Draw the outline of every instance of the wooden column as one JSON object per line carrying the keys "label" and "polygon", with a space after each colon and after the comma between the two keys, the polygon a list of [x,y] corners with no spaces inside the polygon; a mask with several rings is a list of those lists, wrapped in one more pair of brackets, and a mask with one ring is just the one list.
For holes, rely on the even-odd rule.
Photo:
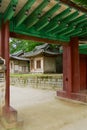
{"label": "wooden column", "polygon": [[2,47],[1,45],[2,41],[2,37],[1,39],[2,33],[1,34],[2,30],[0,28],[0,58],[2,54]]}
{"label": "wooden column", "polygon": [[86,90],[87,84],[87,56],[85,55],[80,55],[80,90]]}
{"label": "wooden column", "polygon": [[7,23],[3,23],[2,26],[1,30],[0,31],[0,56],[4,58],[5,60],[6,68],[5,75],[6,85],[5,100],[5,106],[8,107],[10,106],[10,77],[9,62],[10,62],[9,57],[9,22],[5,22]]}
{"label": "wooden column", "polygon": [[5,45],[4,47],[4,26],[2,24],[2,27],[0,29],[0,56],[4,58],[4,51],[5,53],[4,49]]}
{"label": "wooden column", "polygon": [[63,84],[64,88],[63,86],[64,91],[68,92],[67,93],[67,96],[70,96],[71,92],[77,93],[78,91],[79,93],[80,87],[80,76],[79,63],[79,59],[78,44],[78,38],[76,37],[74,38],[72,38],[69,44],[69,45],[64,46],[63,49]]}
{"label": "wooden column", "polygon": [[80,91],[80,66],[79,59],[79,55],[78,44],[79,46],[78,38],[76,37],[74,38],[72,38],[70,42],[70,45],[72,49],[71,48],[72,52],[72,92],[77,93]]}
{"label": "wooden column", "polygon": [[5,50],[4,48],[5,52],[5,56],[4,54],[5,58],[6,64],[6,74],[5,72],[6,80],[6,91],[5,100],[5,104],[8,108],[10,105],[10,70],[9,65],[10,61],[9,52],[9,33],[10,35],[9,30],[9,22],[6,22],[4,25],[4,40]]}
{"label": "wooden column", "polygon": [[66,91],[68,96],[70,96],[70,94],[72,91],[72,68],[71,57],[72,59],[71,54],[71,48],[70,44],[68,45],[63,47],[63,90]]}

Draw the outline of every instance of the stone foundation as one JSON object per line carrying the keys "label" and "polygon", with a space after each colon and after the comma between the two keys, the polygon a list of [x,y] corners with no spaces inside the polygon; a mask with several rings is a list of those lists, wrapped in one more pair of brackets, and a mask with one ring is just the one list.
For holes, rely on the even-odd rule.
{"label": "stone foundation", "polygon": [[48,89],[53,89],[57,90],[60,89],[60,91],[63,87],[63,75],[62,74],[60,75],[52,75],[46,76],[42,75],[44,76],[40,75],[42,76],[36,76],[38,75],[32,76],[32,75],[28,77],[21,77],[23,76],[19,77],[11,77],[11,85],[17,86],[18,88],[18,86],[25,87],[27,86],[28,88],[28,86],[31,87],[35,88]]}
{"label": "stone foundation", "polygon": [[57,91],[57,96],[70,99],[79,101],[87,103],[87,94],[81,93],[72,93],[68,94],[64,91]]}
{"label": "stone foundation", "polygon": [[0,77],[0,116],[2,116],[2,109],[5,104],[5,83],[3,78],[1,79]]}

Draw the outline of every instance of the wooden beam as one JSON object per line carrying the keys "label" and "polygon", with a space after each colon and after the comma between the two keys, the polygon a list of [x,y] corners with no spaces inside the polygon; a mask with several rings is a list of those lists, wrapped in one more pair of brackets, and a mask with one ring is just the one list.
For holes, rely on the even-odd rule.
{"label": "wooden beam", "polygon": [[23,7],[18,13],[15,18],[16,22],[16,26],[19,26],[22,22],[23,24],[23,22],[28,16],[28,12],[30,8],[31,8],[35,1],[36,0],[31,0],[27,1],[25,5]]}
{"label": "wooden beam", "polygon": [[39,31],[42,29],[49,23],[52,16],[56,11],[58,11],[59,8],[60,10],[61,5],[57,4],[52,7],[54,8],[52,8],[41,17],[39,21],[35,24],[35,28]]}
{"label": "wooden beam", "polygon": [[50,1],[48,0],[43,0],[45,1],[41,1],[43,2],[30,14],[24,22],[27,27],[28,28],[32,27],[39,19],[39,15],[40,15],[42,10],[48,5]]}
{"label": "wooden beam", "polygon": [[11,1],[4,13],[4,22],[5,22],[11,19],[14,15],[16,8],[16,6],[18,2],[18,0],[14,0],[12,1]]}
{"label": "wooden beam", "polygon": [[31,40],[40,42],[45,43],[55,44],[66,45],[69,43],[67,42],[63,42],[56,40],[51,40],[44,38],[40,38],[32,36],[24,35],[12,32],[10,32],[10,37],[19,38],[20,39]]}
{"label": "wooden beam", "polygon": [[69,0],[61,0],[59,1],[70,6],[71,7],[75,8],[80,11],[87,13],[87,9],[83,7],[81,7]]}
{"label": "wooden beam", "polygon": [[70,8],[68,8],[66,9],[54,17],[47,26],[44,27],[42,31],[49,32],[57,27],[58,27],[58,21],[62,20],[64,16],[65,18],[70,12],[71,14],[71,12]]}

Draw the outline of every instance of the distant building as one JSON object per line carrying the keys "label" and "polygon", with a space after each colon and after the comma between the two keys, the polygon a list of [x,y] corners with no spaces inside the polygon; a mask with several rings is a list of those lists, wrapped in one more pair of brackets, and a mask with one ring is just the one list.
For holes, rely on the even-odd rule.
{"label": "distant building", "polygon": [[22,51],[20,51],[11,55],[10,56],[10,72],[13,73],[29,73],[29,59],[25,58],[22,57],[23,54],[24,56],[24,52]]}
{"label": "distant building", "polygon": [[39,45],[41,46],[36,46],[34,50],[30,52],[24,54],[24,58],[25,57],[30,59],[30,72],[33,73],[57,73],[56,58],[57,60],[58,55],[60,55],[57,48],[55,51],[50,45],[46,43],[47,44]]}

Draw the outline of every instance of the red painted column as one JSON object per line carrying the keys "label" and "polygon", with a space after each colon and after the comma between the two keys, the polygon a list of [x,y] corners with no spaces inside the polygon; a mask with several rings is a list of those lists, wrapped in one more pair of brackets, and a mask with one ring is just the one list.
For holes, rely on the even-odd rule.
{"label": "red painted column", "polygon": [[6,24],[3,23],[0,31],[0,56],[4,58],[5,59],[6,69],[5,73],[6,85],[6,91],[5,94],[6,92],[5,97],[5,106],[8,107],[10,106],[10,77],[9,62],[10,62],[9,57],[9,33],[10,35],[9,30],[9,22],[4,23]]}
{"label": "red painted column", "polygon": [[63,84],[64,88],[63,86],[64,91],[66,91],[68,97],[70,97],[71,93],[72,92],[76,93],[79,92],[80,88],[80,76],[79,63],[79,59],[78,44],[78,39],[76,36],[75,38],[71,38],[71,40],[69,44],[63,47]]}
{"label": "red painted column", "polygon": [[3,36],[4,32],[4,27],[3,25],[0,29],[0,56],[4,58],[4,34]]}
{"label": "red painted column", "polygon": [[77,37],[75,37],[71,39],[70,44],[70,45],[72,49],[71,48],[72,52],[72,92],[77,93],[80,91],[80,68],[79,55],[79,49],[78,51],[79,42]]}
{"label": "red painted column", "polygon": [[17,111],[10,106],[10,66],[9,68],[10,63],[9,50],[9,33],[10,35],[9,30],[9,22],[5,22],[7,23],[3,23],[2,26],[2,46],[3,52],[2,50],[2,55],[5,60],[6,64],[6,69],[5,74],[6,84],[5,99],[5,106],[3,108],[3,116],[6,120],[7,122],[11,123],[12,122],[16,122],[17,120]]}
{"label": "red painted column", "polygon": [[63,47],[63,90],[67,92],[67,96],[71,97],[70,96],[71,91],[72,93],[72,69],[71,56],[71,49],[70,45],[67,45]]}
{"label": "red painted column", "polygon": [[9,33],[10,35],[9,30],[9,22],[7,22],[3,25],[4,27],[4,36],[3,34],[4,42],[4,56],[6,63],[6,74],[5,72],[6,80],[6,89],[5,102],[6,107],[9,107],[10,105],[10,72],[9,65],[10,61],[9,54]]}
{"label": "red painted column", "polygon": [[2,37],[1,39],[2,33],[1,34],[2,30],[0,28],[0,58],[2,54],[2,48],[1,50],[2,46],[1,48],[2,43],[1,45],[2,41]]}
{"label": "red painted column", "polygon": [[87,56],[85,55],[80,55],[80,90],[86,90],[87,84],[87,66],[86,68],[87,64],[87,60],[86,62],[87,57],[86,59]]}

